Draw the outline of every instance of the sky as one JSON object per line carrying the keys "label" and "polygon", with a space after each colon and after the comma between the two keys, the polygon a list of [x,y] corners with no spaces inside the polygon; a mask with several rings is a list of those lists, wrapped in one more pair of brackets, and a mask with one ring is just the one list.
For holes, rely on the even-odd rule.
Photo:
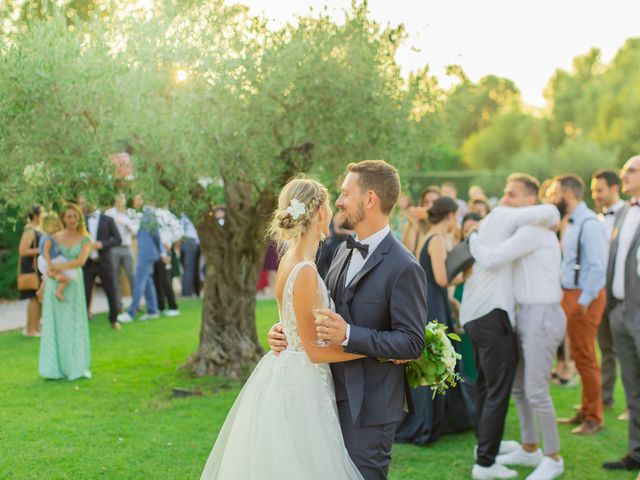
{"label": "sky", "polygon": [[[569,69],[573,58],[588,51],[592,47],[600,48],[604,62],[609,62],[628,37],[640,36],[640,1],[633,0],[415,0],[369,0],[369,9],[373,18],[384,25],[404,23],[409,37],[398,52],[397,60],[405,73],[428,64],[431,72],[437,76],[444,87],[450,86],[452,80],[445,76],[444,67],[450,64],[460,64],[474,82],[486,74],[494,74],[512,79],[520,89],[525,102],[535,107],[543,107],[545,103],[542,92],[549,79],[557,68]],[[351,4],[351,0],[241,0],[255,13],[266,14],[274,28],[294,19],[296,14],[305,14],[311,6],[316,10],[327,4],[331,14],[340,19]]]}

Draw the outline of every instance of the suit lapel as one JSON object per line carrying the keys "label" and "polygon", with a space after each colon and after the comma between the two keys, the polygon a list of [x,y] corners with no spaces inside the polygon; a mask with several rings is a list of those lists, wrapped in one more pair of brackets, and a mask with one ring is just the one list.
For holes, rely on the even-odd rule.
{"label": "suit lapel", "polygon": [[347,289],[353,292],[362,278],[366,275],[382,261],[384,255],[388,252],[395,242],[395,239],[392,232],[390,232],[367,260],[362,268],[354,277],[347,287]]}
{"label": "suit lapel", "polygon": [[615,263],[615,259],[617,255],[618,245],[619,244],[618,240],[620,229],[623,223],[629,208],[629,204],[625,204],[621,209],[616,217],[616,219],[613,230],[610,243],[610,252],[608,264],[607,273],[608,280],[607,284],[611,286],[613,274],[613,268]]}

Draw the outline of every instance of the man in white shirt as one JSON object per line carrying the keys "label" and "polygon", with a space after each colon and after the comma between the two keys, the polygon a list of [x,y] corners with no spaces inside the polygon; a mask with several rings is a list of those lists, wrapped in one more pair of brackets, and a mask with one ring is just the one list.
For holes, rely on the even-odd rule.
{"label": "man in white shirt", "polygon": [[[556,233],[547,228],[533,225],[522,226],[509,239],[490,249],[477,234],[470,237],[470,250],[477,264],[490,269],[494,269],[513,262],[513,280],[515,299],[519,307],[516,317],[516,331],[520,349],[520,359],[517,367],[513,390],[520,421],[522,446],[509,453],[497,457],[496,461],[505,465],[537,466],[536,470],[527,478],[533,480],[558,478],[564,471],[563,461],[559,456],[559,437],[556,422],[556,416],[549,389],[549,381],[557,350],[565,335],[566,329],[566,317],[561,307],[562,291],[560,282],[561,250]],[[538,199],[539,181],[528,175],[520,174],[509,177],[511,182],[522,187],[506,189],[501,204],[511,207],[522,207],[534,205]],[[544,456],[538,447],[538,433],[535,421],[539,422],[543,440]]]}
{"label": "man in white shirt", "polygon": [[106,211],[105,215],[109,216],[114,219],[116,226],[122,240],[121,244],[112,248],[111,252],[113,263],[114,279],[118,309],[119,313],[123,311],[122,296],[122,289],[120,281],[120,270],[123,268],[129,284],[130,291],[132,292],[134,283],[134,263],[132,251],[132,245],[133,237],[137,234],[139,223],[128,214],[126,207],[126,197],[124,193],[118,193],[115,198],[114,206]]}
{"label": "man in white shirt", "polygon": [[640,201],[640,154],[627,161],[622,170],[622,191],[629,196],[630,200],[619,213],[613,233],[607,273],[607,307],[613,339],[618,356],[629,414],[628,452],[620,461],[603,463],[604,469],[617,470],[640,470],[640,294]]}
{"label": "man in white shirt", "polygon": [[[473,479],[512,478],[518,475],[516,471],[509,469],[495,462],[503,434],[509,399],[518,361],[518,347],[513,326],[515,318],[515,301],[513,289],[512,264],[508,263],[494,269],[485,268],[482,264],[474,264],[470,278],[466,282],[460,312],[460,321],[472,342],[478,370],[477,390],[478,394],[476,419],[476,432],[478,440],[477,459],[472,472]],[[498,246],[524,225],[536,225],[551,227],[559,223],[560,217],[557,209],[549,204],[519,208],[513,208],[502,205],[495,208],[480,224],[478,234],[482,242],[490,248]],[[505,188],[505,197],[516,195],[524,186],[520,180],[512,181],[510,177]]]}
{"label": "man in white shirt", "polygon": [[[605,226],[607,238],[611,239],[617,214],[624,205],[620,197],[620,178],[614,170],[600,169],[593,174],[591,182],[591,192],[599,218]],[[605,309],[598,331],[597,338],[601,353],[601,383],[603,408],[613,409],[614,405],[614,392],[617,375],[617,360],[607,311]],[[609,247],[607,243],[607,256]]]}

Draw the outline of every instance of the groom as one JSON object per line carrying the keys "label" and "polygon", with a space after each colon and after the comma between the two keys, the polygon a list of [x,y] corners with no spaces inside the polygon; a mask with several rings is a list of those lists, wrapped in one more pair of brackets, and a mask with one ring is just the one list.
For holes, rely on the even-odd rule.
{"label": "groom", "polygon": [[[340,212],[343,227],[356,232],[356,236],[339,246],[325,280],[336,305],[336,312],[326,311],[329,320],[318,325],[318,336],[344,346],[344,352],[365,355],[363,359],[331,365],[342,432],[347,450],[365,480],[386,480],[397,422],[402,419],[405,402],[411,404],[403,366],[390,362],[380,362],[378,358],[411,359],[419,357],[424,347],[424,337],[427,318],[426,280],[424,272],[413,256],[394,237],[389,228],[389,216],[399,196],[400,182],[397,170],[386,162],[377,160],[350,164],[336,206]],[[286,339],[277,324],[269,334],[269,344],[276,353],[286,349]]]}

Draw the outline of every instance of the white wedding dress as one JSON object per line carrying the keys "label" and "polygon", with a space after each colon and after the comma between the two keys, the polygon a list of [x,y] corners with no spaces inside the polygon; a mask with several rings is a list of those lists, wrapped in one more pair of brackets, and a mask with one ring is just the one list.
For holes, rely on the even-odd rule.
{"label": "white wedding dress", "polygon": [[[294,266],[285,284],[280,315],[288,343],[287,349],[277,356],[271,351],[264,355],[240,393],[227,417],[205,466],[200,480],[281,480],[361,480],[362,477],[350,458],[345,447],[338,418],[332,375],[328,364],[313,364],[305,353],[298,333],[293,304],[293,287],[298,274],[305,265],[316,266],[309,262],[303,262]],[[322,279],[318,276],[318,282],[324,286]]]}

